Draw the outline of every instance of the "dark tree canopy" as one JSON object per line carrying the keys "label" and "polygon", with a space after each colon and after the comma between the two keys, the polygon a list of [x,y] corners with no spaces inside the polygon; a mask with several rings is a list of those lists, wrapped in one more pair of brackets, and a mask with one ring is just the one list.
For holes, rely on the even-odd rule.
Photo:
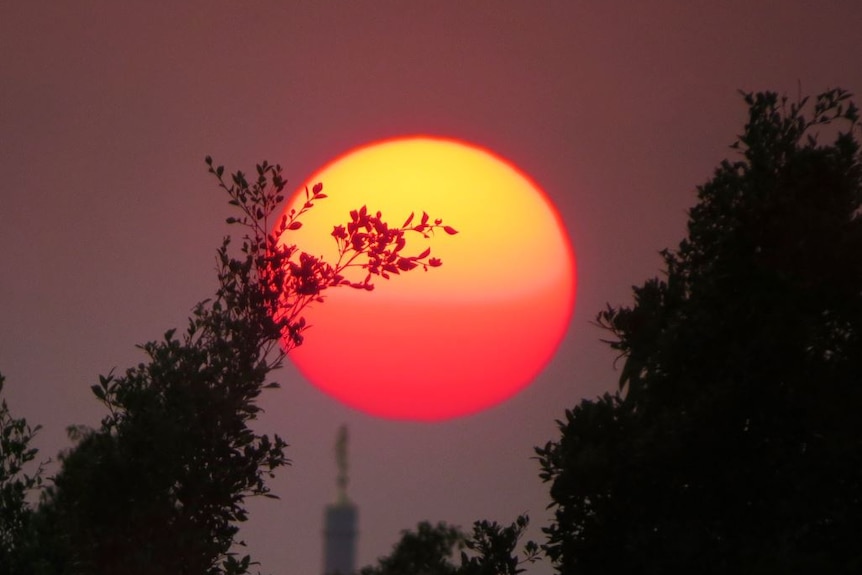
{"label": "dark tree canopy", "polygon": [[379,558],[376,565],[363,567],[360,571],[360,575],[399,575],[405,573],[420,575],[455,575],[457,569],[452,560],[464,546],[465,536],[460,529],[442,522],[435,525],[425,522],[420,522],[415,531],[405,529],[400,539],[394,546],[390,555]]}
{"label": "dark tree canopy", "polygon": [[632,307],[608,307],[596,320],[613,335],[609,343],[623,358],[619,393],[580,403],[559,423],[561,438],[537,449],[544,480],[550,483],[555,519],[548,531],[547,550],[561,573],[862,573],[862,552],[858,540],[862,518],[862,242],[862,168],[857,138],[857,109],[843,90],[832,90],[811,101],[791,102],[772,93],[744,94],[749,119],[735,146],[742,156],[722,163],[709,181],[698,189],[698,204],[689,212],[688,235],[675,250],[662,251],[666,275],[635,287]]}
{"label": "dark tree canopy", "polygon": [[520,543],[529,522],[527,515],[521,515],[512,524],[505,526],[489,521],[476,521],[470,534],[464,533],[461,529],[442,522],[435,525],[425,522],[418,523],[416,531],[405,530],[390,555],[378,558],[378,564],[362,568],[359,575],[518,575],[524,571],[524,564],[537,561],[539,549],[535,542],[527,541],[520,550]]}
{"label": "dark tree canopy", "polygon": [[[288,464],[283,439],[257,433],[252,426],[261,409],[256,401],[264,389],[278,386],[269,379],[290,349],[302,343],[306,325],[301,312],[311,303],[323,301],[325,290],[337,287],[371,290],[373,276],[388,279],[391,266],[397,273],[441,265],[428,249],[415,256],[407,255],[405,235],[411,231],[426,236],[439,228],[449,234],[458,233],[438,220],[391,227],[364,207],[352,212],[347,229],[336,226],[339,260],[331,263],[300,251],[285,235],[301,226],[301,215],[325,197],[321,183],[306,191],[306,203],[277,220],[285,182],[280,167],[264,163],[257,166],[257,178],[249,182],[241,171],[224,178],[224,170],[207,158],[209,169],[240,214],[226,220],[243,230],[238,254],[227,237],[217,256],[218,287],[214,297],[195,306],[184,331],[168,330],[161,339],[140,346],[146,359],[122,374],[103,376],[91,390],[108,411],[97,429],[74,428],[70,431],[77,445],[61,456],[61,466],[35,512],[24,503],[23,496],[34,480],[21,473],[20,466],[36,453],[27,447],[30,431],[24,421],[9,419],[4,402],[0,411],[0,429],[5,429],[0,456],[0,496],[14,503],[0,508],[0,561],[9,550],[19,564],[15,575],[116,574],[238,575],[250,571],[251,557],[238,552],[244,544],[234,538],[246,516],[245,499],[251,496],[272,496],[266,482],[278,468]],[[363,282],[351,282],[342,275],[346,267],[359,267],[369,274]]]}

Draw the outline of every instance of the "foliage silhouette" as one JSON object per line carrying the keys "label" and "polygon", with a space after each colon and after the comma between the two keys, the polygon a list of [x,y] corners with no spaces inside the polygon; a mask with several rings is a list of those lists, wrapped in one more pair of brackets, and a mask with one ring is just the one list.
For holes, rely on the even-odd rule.
{"label": "foliage silhouette", "polygon": [[420,522],[415,531],[407,530],[403,531],[400,539],[394,546],[391,555],[378,558],[376,565],[363,567],[360,571],[360,575],[399,575],[405,573],[420,575],[455,575],[458,571],[452,560],[464,546],[466,537],[460,529],[442,522],[435,525],[425,522]]}
{"label": "foliage silhouette", "polygon": [[[38,450],[30,445],[39,427],[31,428],[25,419],[12,417],[6,401],[3,398],[0,402],[0,575],[12,575],[18,572],[25,560],[22,546],[29,528],[31,513],[26,500],[28,493],[40,486],[42,478],[42,469],[39,465],[32,474],[24,472],[35,458]],[[6,379],[0,373],[0,396]]]}
{"label": "foliage silhouette", "polygon": [[538,545],[532,541],[526,541],[520,550],[518,550],[529,523],[528,515],[520,515],[507,527],[491,521],[483,520],[474,522],[472,535],[466,540],[465,545],[470,554],[462,552],[459,575],[517,575],[525,570],[524,565],[535,562],[540,558]]}
{"label": "foliage silhouette", "polygon": [[[524,564],[538,560],[539,548],[534,542],[526,542],[519,555],[518,546],[529,522],[527,516],[521,515],[509,526],[501,526],[495,522],[475,521],[471,535],[467,535],[457,527],[450,526],[442,522],[435,525],[425,522],[419,523],[415,532],[409,530],[403,531],[401,539],[394,545],[391,555],[378,558],[377,564],[362,568],[359,575],[401,575],[407,573],[417,575],[516,575],[524,571]],[[454,563],[457,555],[461,564]]]}
{"label": "foliage silhouette", "polygon": [[[810,102],[791,102],[772,93],[744,94],[749,120],[734,147],[742,152],[740,160],[722,162],[709,182],[698,188],[698,204],[689,212],[688,235],[675,250],[662,251],[666,275],[635,287],[633,307],[607,307],[596,320],[614,336],[607,342],[624,358],[618,392],[578,404],[559,422],[560,438],[537,449],[542,479],[549,483],[555,516],[545,548],[560,573],[859,573],[862,565],[857,536],[862,517],[862,349],[862,170],[856,136],[858,113],[847,92],[832,89]],[[826,133],[834,139],[826,146],[817,140]]]}
{"label": "foliage silhouette", "polygon": [[[332,264],[305,253],[288,242],[289,232],[301,227],[300,216],[325,197],[320,183],[305,192],[305,204],[276,221],[285,183],[280,166],[261,163],[252,182],[240,171],[226,178],[223,169],[207,157],[207,166],[240,214],[226,221],[243,229],[239,254],[234,256],[228,236],[217,251],[218,288],[214,297],[195,306],[185,331],[168,330],[162,339],[144,344],[145,361],[121,374],[103,375],[91,391],[108,410],[98,429],[73,428],[69,433],[78,443],[61,457],[62,467],[44,494],[24,542],[32,561],[17,573],[157,574],[246,574],[254,563],[249,556],[236,553],[245,543],[235,540],[239,524],[248,518],[244,499],[251,496],[274,497],[265,481],[289,462],[283,438],[255,433],[252,424],[262,409],[256,403],[263,389],[278,387],[268,378],[292,348],[301,344],[307,327],[301,313],[311,303],[322,302],[327,289],[343,286],[366,290],[374,289],[373,278],[441,265],[428,248],[418,255],[405,255],[408,232],[428,236],[439,229],[451,235],[458,232],[423,213],[420,223],[391,227],[364,206],[350,214],[348,226],[337,226],[332,233],[339,247],[339,259]],[[366,271],[364,281],[350,281],[344,274],[349,267]]]}

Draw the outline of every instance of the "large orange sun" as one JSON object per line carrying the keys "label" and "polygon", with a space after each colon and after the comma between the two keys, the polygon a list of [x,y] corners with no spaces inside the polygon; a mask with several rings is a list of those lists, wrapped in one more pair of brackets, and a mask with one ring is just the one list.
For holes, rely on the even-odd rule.
{"label": "large orange sun", "polygon": [[[305,318],[311,326],[302,345],[292,350],[289,357],[307,379],[331,396],[361,411],[385,418],[434,421],[475,413],[505,401],[531,383],[555,352],[569,324],[574,304],[575,271],[573,251],[557,211],[539,187],[509,162],[483,148],[456,140],[427,137],[405,137],[369,144],[342,155],[312,175],[288,203],[287,210],[305,202],[304,188],[320,181],[327,196],[302,217],[303,226],[284,239],[306,252],[334,262],[338,248],[331,234],[334,226],[348,222],[350,211],[366,205],[371,212],[381,211],[383,220],[397,227],[413,212],[425,212],[458,229],[458,235],[439,233],[427,241],[419,234],[409,234],[405,254],[417,254],[427,247],[443,264],[424,273],[420,268],[388,280],[376,278],[373,292],[342,287],[325,291],[325,301],[306,309]],[[354,280],[365,279],[362,271]]]}

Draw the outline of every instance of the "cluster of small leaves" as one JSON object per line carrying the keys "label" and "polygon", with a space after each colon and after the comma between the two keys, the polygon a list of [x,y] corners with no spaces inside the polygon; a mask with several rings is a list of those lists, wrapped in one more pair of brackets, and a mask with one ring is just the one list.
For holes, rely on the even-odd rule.
{"label": "cluster of small leaves", "polygon": [[[339,251],[335,269],[342,284],[361,289],[372,289],[371,276],[376,275],[388,280],[391,274],[397,275],[403,272],[407,272],[421,266],[426,272],[429,267],[438,267],[442,263],[438,258],[430,257],[431,249],[427,248],[416,256],[404,256],[402,251],[406,245],[405,233],[410,232],[418,233],[427,239],[436,229],[441,229],[450,236],[458,233],[452,226],[444,225],[441,219],[436,219],[431,224],[429,215],[423,211],[419,224],[413,224],[414,212],[410,215],[401,227],[392,228],[382,219],[382,215],[379,211],[372,215],[364,205],[361,209],[349,212],[351,220],[346,226],[336,225],[331,235],[336,239]],[[366,270],[368,274],[363,282],[352,282],[342,277],[341,273],[348,268],[358,266]]]}
{"label": "cluster of small leaves", "polygon": [[[292,208],[276,222],[271,222],[276,207],[284,200],[283,191],[286,183],[281,174],[281,166],[264,163],[257,166],[257,179],[250,185],[242,172],[234,173],[229,182],[225,180],[223,166],[215,167],[208,156],[209,171],[217,177],[220,186],[231,198],[230,203],[241,210],[242,216],[226,220],[244,227],[241,251],[246,257],[238,261],[229,256],[227,238],[219,252],[220,280],[230,288],[236,280],[257,285],[252,292],[253,301],[227,301],[226,304],[257,311],[260,315],[259,321],[269,326],[266,344],[271,348],[276,340],[271,336],[276,332],[280,334],[284,351],[301,344],[307,326],[302,313],[311,302],[323,302],[324,291],[332,287],[345,286],[367,290],[373,290],[372,275],[385,278],[421,267],[425,269],[441,266],[439,258],[430,257],[430,247],[417,255],[404,255],[403,251],[407,244],[405,233],[414,232],[428,238],[438,228],[450,235],[457,234],[456,230],[437,219],[430,223],[430,217],[424,212],[420,223],[412,225],[413,213],[401,227],[390,227],[379,211],[372,215],[365,206],[350,212],[350,221],[343,225],[335,225],[331,234],[339,247],[336,262],[327,262],[314,255],[301,251],[289,241],[289,233],[302,227],[301,216],[318,201],[327,198],[321,182],[305,190],[305,200],[299,208]],[[349,267],[367,271],[364,281],[355,281],[346,277]],[[219,296],[228,297],[233,293],[229,288]]]}
{"label": "cluster of small leaves", "polygon": [[[0,575],[11,575],[15,573],[20,560],[21,547],[31,515],[31,510],[26,500],[27,494],[41,485],[41,465],[31,474],[25,473],[25,467],[36,458],[37,449],[31,446],[34,435],[38,432],[39,427],[31,428],[24,418],[13,418],[4,398],[0,402]],[[0,395],[2,395],[4,377],[0,373]]]}
{"label": "cluster of small leaves", "polygon": [[297,270],[289,266],[297,251],[295,246],[279,241],[285,232],[301,228],[300,216],[313,206],[313,201],[325,198],[320,185],[314,187],[313,195],[306,188],[306,203],[301,209],[286,215],[275,225],[276,211],[284,199],[285,180],[280,166],[264,162],[256,166],[256,179],[250,184],[242,171],[232,174],[229,181],[225,179],[223,166],[214,166],[211,158],[207,156],[206,161],[210,173],[217,178],[219,187],[229,195],[229,204],[240,210],[240,216],[227,218],[227,223],[241,226],[244,230],[241,237],[240,256],[234,257],[230,249],[231,237],[226,237],[218,251],[219,302],[226,310],[254,317],[254,321],[262,327],[258,340],[249,343],[263,349],[265,357],[272,357],[272,368],[281,362],[284,353],[271,354],[281,338],[288,345],[299,345],[302,341],[301,333],[306,326],[299,313],[309,300],[309,285],[321,281],[321,270],[307,265],[304,270]]}
{"label": "cluster of small leaves", "polygon": [[462,551],[459,575],[516,575],[525,571],[525,565],[538,561],[541,556],[540,546],[533,541],[526,541],[519,555],[518,547],[529,523],[528,515],[520,515],[510,526],[502,526],[495,522],[485,520],[474,522],[472,537],[466,538],[465,547],[472,554]]}
{"label": "cluster of small leaves", "polygon": [[[560,438],[537,449],[542,479],[550,483],[555,516],[545,549],[560,572],[599,573],[859,572],[862,562],[855,536],[862,518],[862,387],[862,201],[862,158],[857,138],[859,113],[846,91],[830,90],[811,101],[792,102],[773,93],[744,94],[749,120],[734,147],[742,157],[722,162],[708,182],[698,188],[698,202],[690,212],[687,235],[676,250],[662,250],[666,274],[635,287],[632,307],[608,307],[597,315],[597,323],[613,335],[607,342],[624,360],[617,393],[580,403],[559,422]],[[817,141],[826,134],[832,139],[826,145]]]}

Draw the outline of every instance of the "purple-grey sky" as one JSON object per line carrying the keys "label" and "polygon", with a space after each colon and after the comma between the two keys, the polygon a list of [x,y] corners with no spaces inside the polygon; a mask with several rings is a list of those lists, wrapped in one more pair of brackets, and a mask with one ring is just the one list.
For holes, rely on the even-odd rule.
{"label": "purple-grey sky", "polygon": [[[103,412],[88,390],[100,374],[137,363],[143,357],[134,345],[160,336],[167,328],[183,325],[192,305],[215,290],[214,251],[225,232],[226,201],[204,169],[206,153],[231,169],[250,169],[261,159],[280,162],[295,185],[326,161],[356,145],[390,136],[423,133],[471,140],[512,160],[546,189],[563,216],[578,257],[578,296],[571,328],[555,359],[529,389],[503,405],[481,414],[434,425],[384,421],[350,410],[316,391],[289,366],[276,375],[284,388],[266,395],[260,428],[286,437],[294,463],[272,483],[281,501],[255,501],[243,535],[265,572],[315,574],[321,570],[322,509],[335,495],[333,444],[338,425],[348,423],[351,435],[351,495],[360,507],[359,563],[366,564],[388,551],[400,531],[426,519],[468,525],[480,517],[507,522],[523,511],[531,513],[536,529],[546,520],[547,488],[539,480],[531,448],[556,436],[554,420],[578,401],[614,388],[619,373],[591,320],[606,302],[629,303],[631,286],[659,272],[658,250],[680,241],[696,186],[707,179],[742,126],[746,112],[736,89],[815,93],[838,85],[862,95],[862,4],[856,1],[496,1],[296,1],[120,2],[88,0],[77,2],[6,2],[0,12],[0,369],[7,377],[5,393],[15,414],[44,425],[37,442],[46,458],[67,445],[65,426],[97,423]],[[513,262],[513,275],[527,264]],[[549,573],[547,564],[530,572]]]}

